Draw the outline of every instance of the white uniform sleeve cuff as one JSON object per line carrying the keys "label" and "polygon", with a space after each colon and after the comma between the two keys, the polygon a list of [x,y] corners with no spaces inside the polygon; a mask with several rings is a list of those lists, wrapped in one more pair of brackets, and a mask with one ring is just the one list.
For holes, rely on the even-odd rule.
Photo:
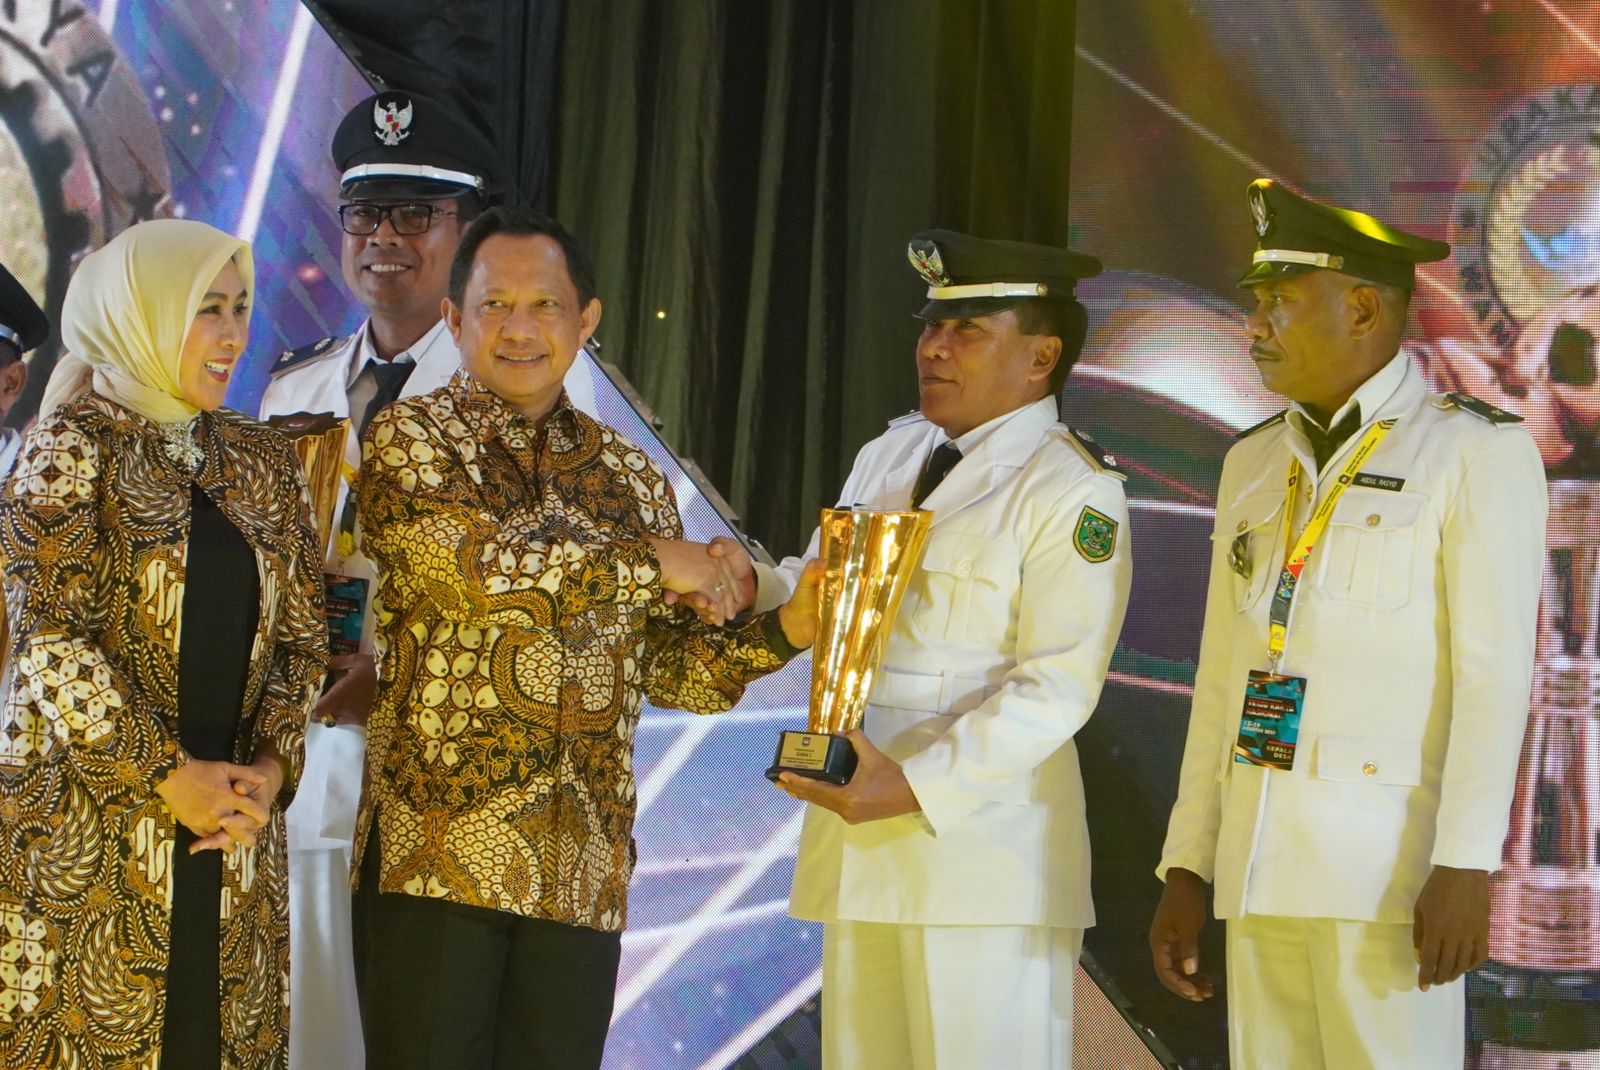
{"label": "white uniform sleeve cuff", "polygon": [[1155,871],[1156,876],[1165,884],[1170,869],[1184,869],[1193,872],[1208,884],[1214,882],[1214,860],[1194,857],[1174,856],[1163,858]]}
{"label": "white uniform sleeve cuff", "polygon": [[948,829],[966,818],[986,800],[979,797],[953,790],[928,775],[912,760],[902,765],[903,772],[919,804],[921,821],[932,835],[937,836],[941,830]]}
{"label": "white uniform sleeve cuff", "polygon": [[793,579],[786,574],[760,562],[753,562],[757,583],[757,590],[751,613],[759,613],[774,609],[783,604],[789,599],[793,588]]}
{"label": "white uniform sleeve cuff", "polygon": [[1502,851],[1498,841],[1492,848],[1484,846],[1463,843],[1459,841],[1439,840],[1435,844],[1430,860],[1431,865],[1466,870],[1482,870],[1492,874],[1502,868]]}

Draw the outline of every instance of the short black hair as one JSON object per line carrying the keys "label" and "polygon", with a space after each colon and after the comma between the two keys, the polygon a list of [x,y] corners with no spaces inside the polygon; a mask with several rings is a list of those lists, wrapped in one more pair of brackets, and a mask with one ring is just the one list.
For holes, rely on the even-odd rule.
{"label": "short black hair", "polygon": [[1016,319],[1019,331],[1026,335],[1056,336],[1061,342],[1061,355],[1051,372],[1050,387],[1052,395],[1060,395],[1070,371],[1077,361],[1087,334],[1087,311],[1081,303],[1070,297],[1030,298],[1016,307]]}
{"label": "short black hair", "polygon": [[0,337],[0,367],[4,367],[17,360],[21,359],[23,354],[21,349],[9,339]]}
{"label": "short black hair", "polygon": [[562,250],[568,276],[576,289],[580,311],[597,296],[593,270],[587,257],[573,236],[555,219],[528,207],[500,205],[489,209],[472,221],[463,235],[452,260],[448,286],[448,297],[458,308],[463,305],[467,279],[473,266],[478,249],[488,238],[497,235],[529,237],[543,235],[555,241]]}

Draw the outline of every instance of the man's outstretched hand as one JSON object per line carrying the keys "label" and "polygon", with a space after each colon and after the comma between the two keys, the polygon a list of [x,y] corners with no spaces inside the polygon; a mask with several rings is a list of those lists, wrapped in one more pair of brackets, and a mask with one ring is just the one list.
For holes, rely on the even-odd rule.
{"label": "man's outstretched hand", "polygon": [[749,556],[739,541],[720,535],[709,543],[650,538],[661,567],[665,601],[669,604],[681,601],[706,622],[719,626],[753,604],[756,591],[754,568]]}

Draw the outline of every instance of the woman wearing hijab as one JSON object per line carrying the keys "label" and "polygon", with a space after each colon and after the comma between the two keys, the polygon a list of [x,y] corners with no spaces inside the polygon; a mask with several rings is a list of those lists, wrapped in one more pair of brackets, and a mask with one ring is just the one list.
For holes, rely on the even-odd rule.
{"label": "woman wearing hijab", "polygon": [[0,1066],[13,1067],[277,1068],[287,1052],[288,925],[283,820],[303,754],[303,729],[322,677],[326,646],[321,577],[299,466],[278,432],[219,406],[247,336],[253,266],[248,244],[198,222],[162,219],[134,226],[83,260],[69,286],[62,313],[63,342],[88,374],[87,391],[47,413],[29,436],[0,504],[0,555],[11,625],[10,671],[0,690]]}

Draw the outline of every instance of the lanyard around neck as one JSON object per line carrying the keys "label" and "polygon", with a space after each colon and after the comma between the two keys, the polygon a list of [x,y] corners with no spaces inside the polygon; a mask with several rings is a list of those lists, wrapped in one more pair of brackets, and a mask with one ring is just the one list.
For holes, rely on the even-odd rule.
{"label": "lanyard around neck", "polygon": [[1275,672],[1286,645],[1289,616],[1299,581],[1312,550],[1321,537],[1338,502],[1365,462],[1396,423],[1395,418],[1376,422],[1365,433],[1341,470],[1335,484],[1317,507],[1296,541],[1294,532],[1293,515],[1298,486],[1303,473],[1298,457],[1290,457],[1284,510],[1285,556],[1278,583],[1273,596],[1269,621],[1269,669]]}

